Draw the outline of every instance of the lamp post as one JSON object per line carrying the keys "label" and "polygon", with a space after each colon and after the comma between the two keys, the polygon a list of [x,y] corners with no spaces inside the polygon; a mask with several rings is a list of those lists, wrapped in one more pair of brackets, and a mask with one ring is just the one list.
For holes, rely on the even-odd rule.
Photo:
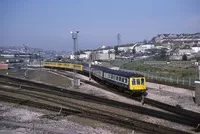
{"label": "lamp post", "polygon": [[[76,32],[71,31],[70,33],[72,34],[72,38],[74,42],[73,51],[74,58],[74,62],[72,63],[76,64],[77,57],[77,53],[75,56],[75,54],[77,51],[77,43],[78,35],[79,31],[74,31]],[[72,87],[75,88],[76,72],[75,66],[73,66],[73,82]]]}
{"label": "lamp post", "polygon": [[28,58],[27,53],[28,45],[27,44],[23,44],[25,51],[25,55],[26,59],[25,57],[26,61],[26,66],[25,64],[26,68],[24,74],[25,79],[27,76],[27,66]]}

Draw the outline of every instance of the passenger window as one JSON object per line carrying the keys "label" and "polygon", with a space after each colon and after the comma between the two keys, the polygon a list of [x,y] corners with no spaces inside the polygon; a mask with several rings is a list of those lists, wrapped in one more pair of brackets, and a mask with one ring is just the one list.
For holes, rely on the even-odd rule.
{"label": "passenger window", "polygon": [[114,77],[114,75],[111,75],[111,79],[115,78]]}
{"label": "passenger window", "polygon": [[116,80],[118,81],[118,76],[116,76]]}
{"label": "passenger window", "polygon": [[122,76],[122,82],[124,82],[124,78]]}
{"label": "passenger window", "polygon": [[140,79],[137,79],[137,85],[140,85]]}
{"label": "passenger window", "polygon": [[119,81],[121,81],[121,77],[119,77]]}
{"label": "passenger window", "polygon": [[141,84],[144,85],[144,78],[141,79]]}
{"label": "passenger window", "polygon": [[135,83],[135,79],[132,80],[132,85],[133,85],[137,84]]}
{"label": "passenger window", "polygon": [[127,78],[125,78],[125,83],[127,83]]}

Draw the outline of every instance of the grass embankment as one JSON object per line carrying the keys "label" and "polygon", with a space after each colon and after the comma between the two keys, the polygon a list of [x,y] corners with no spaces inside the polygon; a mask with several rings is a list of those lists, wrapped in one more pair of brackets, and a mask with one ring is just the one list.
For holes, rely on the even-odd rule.
{"label": "grass embankment", "polygon": [[155,75],[159,77],[170,77],[184,79],[196,79],[198,76],[198,71],[196,66],[192,64],[188,64],[184,65],[180,64],[148,64],[144,62],[149,60],[128,61],[126,60],[116,60],[111,62],[111,65],[117,66],[123,69],[134,70],[143,72],[151,75]]}

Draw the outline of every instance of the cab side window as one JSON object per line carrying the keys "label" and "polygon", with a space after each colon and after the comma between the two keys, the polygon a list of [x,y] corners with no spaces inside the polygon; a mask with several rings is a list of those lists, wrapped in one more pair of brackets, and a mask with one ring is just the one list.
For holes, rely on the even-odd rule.
{"label": "cab side window", "polygon": [[135,83],[135,79],[132,80],[132,85],[133,85],[137,84]]}
{"label": "cab side window", "polygon": [[144,85],[144,78],[141,79],[141,84]]}
{"label": "cab side window", "polygon": [[137,79],[137,85],[138,85],[142,84],[140,83],[140,79]]}

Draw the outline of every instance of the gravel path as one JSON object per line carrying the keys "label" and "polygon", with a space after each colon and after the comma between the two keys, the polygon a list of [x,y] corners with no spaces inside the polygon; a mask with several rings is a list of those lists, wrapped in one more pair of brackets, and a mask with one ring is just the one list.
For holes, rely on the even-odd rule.
{"label": "gravel path", "polygon": [[162,85],[163,84],[158,84],[147,82],[148,92],[147,98],[149,98],[165,103],[175,106],[179,106],[185,109],[193,111],[200,113],[200,105],[199,107],[196,103],[195,105],[193,98],[194,98],[194,91],[182,88],[178,88],[170,86]]}
{"label": "gravel path", "polygon": [[[4,133],[15,134],[15,133],[22,134],[36,134],[34,133],[41,134],[45,133],[60,134],[67,134],[65,133],[72,134],[126,134],[132,134],[132,130],[130,130],[104,123],[84,118],[71,116],[52,118],[57,113],[50,112],[50,111],[33,108],[28,107],[24,106],[17,106],[16,108],[15,104],[10,103],[0,102],[0,106],[1,118],[5,119],[4,120],[0,120],[0,133]],[[139,134],[141,133],[137,132],[135,133]]]}

